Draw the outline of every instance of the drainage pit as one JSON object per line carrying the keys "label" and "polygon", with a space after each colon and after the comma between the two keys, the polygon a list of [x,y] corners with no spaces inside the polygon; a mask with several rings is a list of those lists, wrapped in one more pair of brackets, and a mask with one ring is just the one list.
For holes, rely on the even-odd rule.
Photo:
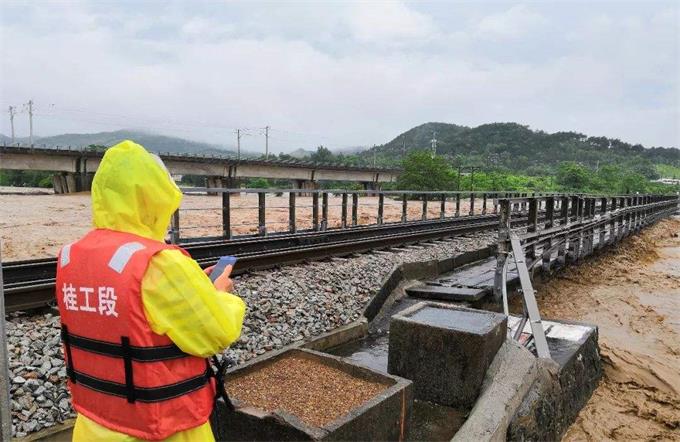
{"label": "drainage pit", "polygon": [[226,386],[235,407],[235,411],[229,411],[223,403],[218,405],[212,420],[213,431],[217,440],[403,440],[407,432],[412,406],[412,385],[410,381],[349,363],[341,358],[308,350],[291,349],[236,368],[228,372]]}

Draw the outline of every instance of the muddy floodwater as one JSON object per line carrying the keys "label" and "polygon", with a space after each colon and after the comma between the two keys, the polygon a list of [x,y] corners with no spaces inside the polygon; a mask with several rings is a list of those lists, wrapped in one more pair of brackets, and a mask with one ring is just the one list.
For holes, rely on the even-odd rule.
{"label": "muddy floodwater", "polygon": [[592,440],[680,440],[680,219],[676,218],[663,221],[638,235],[627,239],[613,250],[587,261],[583,265],[571,268],[559,276],[537,287],[542,317],[547,318],[580,320],[599,325],[599,341],[605,374],[599,386],[563,439],[569,441]]}
{"label": "muddy floodwater", "polygon": [[[2,241],[2,260],[8,260],[53,257],[63,245],[78,239],[91,229],[91,200],[89,192],[55,195],[50,190],[39,189],[0,187],[0,237]],[[180,211],[180,235],[185,238],[208,236],[218,236],[222,234],[221,196],[185,195]],[[231,217],[232,235],[252,235],[258,233],[258,195],[241,193],[231,196]],[[288,230],[289,218],[289,199],[287,194],[280,196],[268,194],[266,200],[266,232],[280,232]],[[357,220],[359,225],[376,224],[378,212],[378,198],[361,195],[358,201]],[[312,225],[312,197],[298,195],[296,205],[296,222],[298,230],[310,229]],[[385,197],[383,222],[400,222],[402,214],[402,201]],[[328,228],[336,228],[341,226],[342,200],[341,196],[333,196],[329,198]],[[409,221],[421,220],[423,211],[421,201],[409,201],[407,211]],[[431,201],[427,209],[427,219],[437,219],[440,215],[440,201]],[[446,206],[446,216],[453,216],[455,212],[455,201],[447,201]],[[461,200],[460,214],[468,214],[470,205],[468,200]],[[351,197],[348,203],[348,222],[351,222]],[[481,212],[481,201],[476,201],[477,214]]]}

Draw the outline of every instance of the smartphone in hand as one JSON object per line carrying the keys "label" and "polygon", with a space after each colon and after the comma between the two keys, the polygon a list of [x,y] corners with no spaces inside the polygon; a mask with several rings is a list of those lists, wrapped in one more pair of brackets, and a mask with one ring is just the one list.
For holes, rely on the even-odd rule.
{"label": "smartphone in hand", "polygon": [[224,272],[225,268],[229,265],[233,265],[237,262],[237,258],[234,256],[222,256],[220,258],[210,274],[210,278],[213,282]]}

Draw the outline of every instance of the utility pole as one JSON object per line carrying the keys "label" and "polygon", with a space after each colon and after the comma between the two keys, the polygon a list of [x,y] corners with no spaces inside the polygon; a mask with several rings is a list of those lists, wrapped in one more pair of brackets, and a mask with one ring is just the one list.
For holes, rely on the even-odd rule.
{"label": "utility pole", "polygon": [[265,129],[265,137],[266,141],[265,146],[265,160],[268,160],[268,148],[269,130],[270,126],[266,126]]}
{"label": "utility pole", "polygon": [[457,191],[461,191],[460,190],[461,179],[462,165],[459,165],[458,168],[458,172],[457,187]]}
{"label": "utility pole", "polygon": [[11,143],[13,144],[15,140],[14,122],[15,108],[14,106],[9,106],[10,123],[11,129]]}
{"label": "utility pole", "polygon": [[240,144],[241,136],[241,131],[240,129],[236,129],[237,141],[237,159],[240,160],[241,154]]}
{"label": "utility pole", "polygon": [[33,124],[32,120],[33,114],[33,101],[29,100],[28,104],[29,124],[29,144],[32,148],[33,144]]}
{"label": "utility pole", "polygon": [[432,154],[433,159],[436,155],[437,146],[436,131],[433,131],[433,137],[431,141],[432,153]]}

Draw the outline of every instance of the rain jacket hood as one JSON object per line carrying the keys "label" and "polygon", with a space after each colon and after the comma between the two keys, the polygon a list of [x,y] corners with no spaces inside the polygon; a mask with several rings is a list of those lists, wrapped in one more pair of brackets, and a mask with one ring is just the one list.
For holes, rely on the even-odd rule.
{"label": "rain jacket hood", "polygon": [[92,206],[94,227],[130,233],[160,241],[165,237],[172,215],[180,206],[182,195],[166,169],[148,152],[140,145],[128,140],[125,140],[107,150],[97,170],[92,183]]}

